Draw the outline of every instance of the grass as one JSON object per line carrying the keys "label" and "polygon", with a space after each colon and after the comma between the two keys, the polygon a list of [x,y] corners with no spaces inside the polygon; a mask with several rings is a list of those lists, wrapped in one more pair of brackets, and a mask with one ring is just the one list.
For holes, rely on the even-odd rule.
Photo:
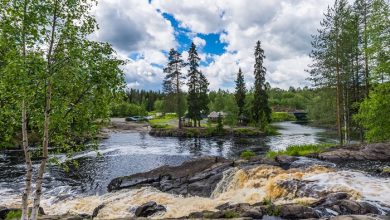
{"label": "grass", "polygon": [[333,144],[309,144],[307,145],[293,145],[288,147],[284,150],[278,151],[268,151],[266,155],[266,157],[270,158],[274,158],[279,155],[298,156],[305,156],[309,154],[316,153],[320,153],[333,146],[335,145]]}
{"label": "grass", "polygon": [[154,124],[152,123],[149,125],[153,128],[160,129],[165,129],[172,128],[172,126],[167,124],[156,124],[158,123]]}
{"label": "grass", "polygon": [[225,211],[224,214],[224,218],[236,218],[240,217],[239,213],[229,210],[227,211]]}
{"label": "grass", "polygon": [[385,173],[390,173],[390,167],[386,167],[382,169],[382,172]]}
{"label": "grass", "polygon": [[256,155],[253,151],[249,150],[247,150],[243,151],[240,155],[240,158],[248,160],[251,158],[256,156]]}
{"label": "grass", "polygon": [[9,212],[8,212],[5,218],[7,220],[20,219],[22,214],[21,210],[14,210]]}
{"label": "grass", "polygon": [[292,121],[295,121],[296,119],[294,115],[287,112],[272,112],[272,113],[271,117],[273,122]]}

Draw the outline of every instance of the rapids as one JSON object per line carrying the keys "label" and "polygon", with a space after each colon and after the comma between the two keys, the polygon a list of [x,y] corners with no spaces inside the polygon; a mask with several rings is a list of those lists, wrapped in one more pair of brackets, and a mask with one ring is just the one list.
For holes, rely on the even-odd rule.
{"label": "rapids", "polygon": [[[47,198],[43,201],[43,207],[46,212],[50,214],[63,214],[67,213],[76,214],[92,214],[94,208],[102,204],[106,204],[104,208],[100,210],[97,219],[113,219],[133,216],[136,207],[150,201],[154,201],[167,207],[167,212],[161,215],[154,216],[154,218],[175,218],[185,216],[193,212],[207,210],[214,211],[217,206],[227,202],[232,203],[248,203],[252,204],[263,201],[265,198],[273,200],[275,204],[294,203],[309,204],[317,200],[319,194],[327,192],[346,192],[352,195],[353,199],[367,201],[378,205],[383,204],[390,204],[390,198],[385,193],[390,191],[390,178],[385,178],[373,177],[360,172],[350,171],[338,171],[331,168],[320,166],[315,166],[304,169],[295,169],[284,170],[278,167],[266,165],[262,165],[249,169],[238,169],[236,168],[225,171],[223,180],[218,185],[211,198],[204,198],[191,196],[185,197],[161,192],[149,187],[131,190],[127,189],[98,196],[90,196],[78,198],[66,199],[60,202],[54,202]],[[305,189],[310,190],[309,196],[301,197],[290,191],[278,185],[279,182],[297,180],[308,182]]]}

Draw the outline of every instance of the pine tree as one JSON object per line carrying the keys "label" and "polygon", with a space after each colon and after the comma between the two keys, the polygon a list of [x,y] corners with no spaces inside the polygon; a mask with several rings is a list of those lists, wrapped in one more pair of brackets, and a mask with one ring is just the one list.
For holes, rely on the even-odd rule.
{"label": "pine tree", "polygon": [[254,76],[255,74],[254,93],[254,97],[252,109],[252,116],[255,123],[260,126],[261,129],[265,130],[271,120],[271,108],[269,107],[267,90],[268,88],[265,77],[266,73],[266,69],[263,65],[264,59],[265,58],[264,51],[261,47],[260,41],[257,41],[254,56],[255,54]]}
{"label": "pine tree", "polygon": [[235,82],[236,83],[235,92],[235,97],[238,108],[239,109],[238,114],[239,117],[243,115],[245,103],[245,98],[247,90],[246,89],[245,85],[244,76],[241,70],[241,68],[239,68],[239,70],[237,74],[237,78]]}
{"label": "pine tree", "polygon": [[184,102],[182,92],[182,86],[185,78],[181,72],[181,70],[185,65],[180,53],[172,48],[169,53],[168,62],[167,66],[164,69],[164,73],[167,74],[163,82],[163,90],[167,95],[167,101],[175,100],[175,107],[177,116],[179,121],[178,124],[179,129],[183,128],[182,127],[182,117],[184,113]]}
{"label": "pine tree", "polygon": [[189,68],[187,76],[188,80],[187,84],[188,88],[188,94],[187,98],[188,106],[188,117],[193,120],[194,124],[194,128],[198,124],[196,123],[198,118],[199,118],[200,112],[200,102],[199,98],[200,88],[199,83],[200,77],[200,73],[198,69],[199,65],[200,58],[199,57],[196,48],[196,44],[192,43],[189,51],[188,62]]}

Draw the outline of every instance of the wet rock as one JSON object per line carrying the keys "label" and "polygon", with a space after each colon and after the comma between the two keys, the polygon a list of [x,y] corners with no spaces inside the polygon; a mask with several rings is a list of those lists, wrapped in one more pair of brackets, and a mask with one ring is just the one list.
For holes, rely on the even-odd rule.
{"label": "wet rock", "polygon": [[166,208],[164,206],[160,205],[153,201],[146,203],[138,207],[135,211],[135,216],[138,217],[148,217],[160,212],[166,212]]}
{"label": "wet rock", "polygon": [[344,147],[337,148],[333,148],[327,151],[313,156],[325,160],[334,161],[357,160],[363,160],[386,161],[390,161],[390,143],[376,143],[374,144],[356,145],[352,145]]}
{"label": "wet rock", "polygon": [[79,215],[74,215],[67,214],[63,215],[51,215],[41,216],[37,219],[42,220],[80,220],[91,219],[91,216],[87,215],[89,216]]}
{"label": "wet rock", "polygon": [[172,167],[173,166],[165,166],[146,172],[123,177],[119,177],[112,180],[108,186],[109,191],[119,190],[125,188],[133,188],[147,186],[152,186],[164,192],[167,192],[184,195],[192,195],[208,197],[210,196],[218,182],[222,179],[223,172],[233,166],[233,161],[228,160],[221,157],[213,157],[209,156],[200,158],[185,162],[181,165]]}
{"label": "wet rock", "polygon": [[290,219],[299,219],[316,218],[320,217],[319,215],[313,208],[301,205],[293,204],[289,204],[285,205],[279,206],[280,210],[280,217]]}
{"label": "wet rock", "polygon": [[98,215],[99,211],[105,207],[105,204],[102,204],[98,206],[93,210],[92,218],[94,218]]}
{"label": "wet rock", "polygon": [[293,156],[281,155],[275,157],[275,161],[279,163],[282,168],[287,169],[291,166],[292,163],[298,160],[298,158]]}
{"label": "wet rock", "polygon": [[345,200],[340,200],[335,202],[330,208],[338,213],[343,215],[354,214],[370,214],[368,213],[375,214],[380,214],[380,211],[374,206],[366,202],[360,202],[349,200],[343,199]]}
{"label": "wet rock", "polygon": [[389,216],[373,215],[344,215],[340,216],[337,216],[321,218],[323,220],[390,220],[390,218]]}

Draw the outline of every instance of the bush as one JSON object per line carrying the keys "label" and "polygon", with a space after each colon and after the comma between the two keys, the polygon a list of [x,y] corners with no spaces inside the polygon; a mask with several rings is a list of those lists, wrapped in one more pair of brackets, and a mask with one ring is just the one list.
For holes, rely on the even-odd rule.
{"label": "bush", "polygon": [[252,151],[250,150],[246,150],[244,151],[240,154],[240,156],[243,160],[244,159],[248,160],[253,157],[257,155]]}
{"label": "bush", "polygon": [[167,124],[150,124],[151,127],[157,129],[161,129],[170,128],[173,127]]}
{"label": "bush", "polygon": [[296,120],[294,115],[287,112],[272,112],[272,120],[273,122],[290,121],[294,121]]}
{"label": "bush", "polygon": [[335,145],[332,144],[310,144],[306,145],[293,145],[288,147],[284,150],[278,151],[268,151],[266,155],[266,157],[270,158],[274,158],[279,155],[298,156],[305,156],[309,154],[322,152],[331,147]]}
{"label": "bush", "polygon": [[363,101],[360,106],[359,113],[353,118],[360,123],[367,131],[365,136],[369,142],[380,142],[390,140],[390,82],[386,82],[377,86],[370,94],[368,98]]}
{"label": "bush", "polygon": [[146,116],[147,114],[147,112],[143,106],[138,105],[131,103],[124,102],[120,104],[113,107],[112,112],[112,116],[115,117],[120,117],[139,116]]}
{"label": "bush", "polygon": [[19,219],[21,218],[22,214],[21,210],[15,210],[8,212],[6,216],[5,217],[6,220],[10,220]]}

